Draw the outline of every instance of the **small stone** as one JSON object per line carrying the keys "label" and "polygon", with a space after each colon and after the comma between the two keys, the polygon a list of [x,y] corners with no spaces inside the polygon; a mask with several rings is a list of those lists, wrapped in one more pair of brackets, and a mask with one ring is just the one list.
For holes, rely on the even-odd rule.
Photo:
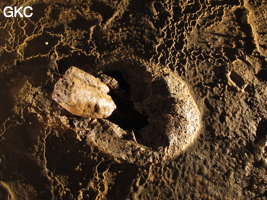
{"label": "small stone", "polygon": [[103,83],[98,79],[82,70],[75,67],[70,67],[66,72],[64,76],[58,80],[54,87],[54,90],[52,94],[52,98],[60,105],[68,111],[73,114],[78,116],[94,118],[105,118],[109,117],[116,108],[116,106],[111,97],[108,95],[109,89],[107,85]]}

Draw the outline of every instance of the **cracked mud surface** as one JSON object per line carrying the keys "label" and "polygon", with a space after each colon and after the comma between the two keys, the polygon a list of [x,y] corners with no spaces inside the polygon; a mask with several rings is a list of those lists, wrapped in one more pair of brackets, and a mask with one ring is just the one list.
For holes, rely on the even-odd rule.
{"label": "cracked mud surface", "polygon": [[[260,0],[166,1],[138,1],[120,0],[116,1],[102,0],[93,0],[89,2],[72,1],[37,1],[24,2],[34,7],[34,15],[30,18],[6,18],[0,12],[0,114],[0,199],[266,199],[267,189],[266,167],[267,163],[267,130],[267,36],[267,4]],[[136,164],[117,160],[86,141],[86,133],[79,133],[68,127],[75,117],[66,112],[52,100],[51,95],[56,82],[70,66],[75,66],[94,75],[104,72],[122,70],[119,66],[121,60],[126,60],[132,57],[145,62],[163,66],[186,82],[201,113],[201,128],[195,141],[179,156],[174,159],[140,166]],[[5,6],[22,4],[21,1],[1,1],[1,10]],[[85,118],[80,118],[83,130],[91,126]],[[134,66],[129,64],[129,70],[141,75]],[[130,91],[137,99],[139,94],[137,89]],[[108,120],[102,127],[108,128],[112,120]],[[127,123],[135,123],[139,117],[135,117]],[[152,134],[152,141],[161,140]],[[164,126],[164,121],[158,126]]]}

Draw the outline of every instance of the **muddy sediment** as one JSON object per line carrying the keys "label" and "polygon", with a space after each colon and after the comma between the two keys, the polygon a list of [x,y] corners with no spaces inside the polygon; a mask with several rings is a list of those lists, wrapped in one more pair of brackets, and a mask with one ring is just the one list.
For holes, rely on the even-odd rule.
{"label": "muddy sediment", "polygon": [[[267,37],[267,4],[262,1],[237,0],[191,1],[148,1],[144,2],[123,0],[119,1],[97,0],[83,2],[79,1],[44,1],[25,1],[23,5],[33,6],[33,16],[29,18],[5,18],[2,12],[7,2],[1,2],[0,23],[0,114],[0,198],[7,199],[167,199],[265,199],[267,188],[266,170],[267,164],[267,129],[267,69],[266,65]],[[106,119],[92,119],[74,115],[63,108],[52,99],[52,94],[55,84],[71,66],[75,66],[107,83],[111,90],[110,94],[118,108],[114,115]],[[189,129],[182,117],[187,115],[191,112],[186,112],[176,116],[175,105],[185,105],[186,99],[179,100],[179,94],[171,95],[170,87],[180,82],[186,85],[190,100],[198,111],[194,116],[199,114],[199,125],[196,129],[196,137],[189,141],[190,144],[176,154],[165,159],[149,159],[157,157],[153,153],[170,146],[170,138],[167,133],[177,134]],[[112,141],[114,132],[121,137],[118,143]],[[101,140],[94,139],[92,133],[102,133]],[[113,145],[123,155],[117,156],[116,151],[108,148]],[[135,159],[144,152],[143,146],[152,153],[144,153],[141,159]],[[8,2],[14,7],[19,1]],[[141,149],[135,148],[135,155],[132,150],[139,144]],[[158,118],[161,114],[167,117]]]}

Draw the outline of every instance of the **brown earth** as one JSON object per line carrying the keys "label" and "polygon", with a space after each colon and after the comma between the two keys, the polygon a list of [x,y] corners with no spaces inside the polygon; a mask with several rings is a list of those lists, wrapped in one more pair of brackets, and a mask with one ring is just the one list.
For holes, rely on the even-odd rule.
{"label": "brown earth", "polygon": [[[198,0],[186,1],[132,0],[50,1],[46,0],[24,1],[9,1],[1,0],[1,10],[6,6],[32,5],[34,15],[30,18],[6,18],[0,11],[0,186],[0,199],[28,199],[32,200],[49,199],[149,199],[266,199],[267,193],[267,66],[267,2],[260,0]],[[118,80],[125,81],[120,74],[120,70],[134,71],[133,65],[115,66],[132,57],[139,60],[156,64],[174,73],[187,83],[201,113],[201,127],[196,140],[178,158],[141,165],[117,160],[86,141],[86,132],[81,136],[69,126],[73,119],[86,120],[68,113],[52,100],[51,95],[55,83],[70,66],[75,66],[97,76],[110,66]],[[132,106],[129,106],[119,119],[97,120],[101,124],[104,120],[106,127],[116,122],[122,129],[139,129],[147,124],[146,117],[136,112]],[[138,87],[133,90],[129,87],[122,90],[132,94],[138,94]],[[154,133],[149,140],[160,141]],[[124,93],[121,98],[131,104]],[[84,121],[85,129],[93,125]],[[164,127],[164,121],[159,126]]]}

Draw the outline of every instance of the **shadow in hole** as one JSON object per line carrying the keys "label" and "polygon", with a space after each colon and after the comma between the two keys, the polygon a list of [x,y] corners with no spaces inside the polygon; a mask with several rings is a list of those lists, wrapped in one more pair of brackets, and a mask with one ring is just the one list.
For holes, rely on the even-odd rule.
{"label": "shadow in hole", "polygon": [[114,123],[118,125],[122,128],[126,130],[133,129],[135,132],[148,125],[147,116],[143,115],[134,109],[134,105],[132,101],[130,99],[131,86],[124,80],[122,75],[121,72],[114,71],[112,72],[106,72],[105,74],[114,78],[118,81],[119,85],[119,88],[110,91],[110,95],[114,101],[117,107],[117,108],[108,119],[109,120]]}

